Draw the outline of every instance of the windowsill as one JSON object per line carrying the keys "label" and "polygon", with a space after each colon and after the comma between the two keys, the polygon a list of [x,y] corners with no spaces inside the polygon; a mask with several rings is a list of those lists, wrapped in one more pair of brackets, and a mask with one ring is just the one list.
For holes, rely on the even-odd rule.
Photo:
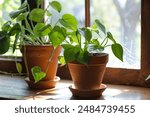
{"label": "windowsill", "polygon": [[[61,80],[57,85],[55,89],[43,90],[30,90],[27,85],[23,78],[16,76],[14,76],[0,75],[0,99],[15,99],[20,100],[18,99],[33,100],[43,99],[54,100],[64,100],[77,99],[75,98],[74,98],[68,88],[72,83],[71,81],[65,80]],[[149,100],[150,98],[149,88],[138,87],[119,85],[113,85],[107,84],[107,88],[103,93],[103,95],[99,98],[96,99],[109,100]]]}

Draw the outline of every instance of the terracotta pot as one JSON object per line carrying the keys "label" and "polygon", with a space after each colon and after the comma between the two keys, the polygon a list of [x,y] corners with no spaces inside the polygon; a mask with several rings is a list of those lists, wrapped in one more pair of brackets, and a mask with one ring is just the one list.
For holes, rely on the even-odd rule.
{"label": "terracotta pot", "polygon": [[106,67],[106,65],[108,61],[108,54],[104,53],[101,54],[97,56],[90,56],[88,65],[78,64],[80,63],[74,62],[68,63],[69,70],[71,74],[72,79],[76,89],[83,90],[92,90],[99,89],[102,82],[102,81]]}
{"label": "terracotta pot", "polygon": [[[31,72],[31,68],[35,66],[37,66],[41,67],[42,71],[46,72],[46,67],[48,63],[48,61],[51,55],[52,55],[52,50],[53,52],[54,47],[50,45],[38,46],[40,45],[36,46],[30,45],[26,45],[22,47],[22,52],[24,57],[25,55],[27,62],[27,64],[29,72],[29,77],[30,81],[34,81],[34,79]],[[55,50],[50,63],[48,69],[47,75],[46,76],[42,81],[54,80],[56,75],[58,64],[58,57],[61,51],[62,47],[60,46],[58,46]]]}

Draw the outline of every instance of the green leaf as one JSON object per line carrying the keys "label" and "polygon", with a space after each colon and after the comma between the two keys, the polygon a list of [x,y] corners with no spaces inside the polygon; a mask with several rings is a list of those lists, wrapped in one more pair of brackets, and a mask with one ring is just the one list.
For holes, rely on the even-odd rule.
{"label": "green leaf", "polygon": [[27,7],[28,4],[27,0],[25,0],[21,5],[19,8],[19,9],[23,9]]}
{"label": "green leaf", "polygon": [[149,76],[145,79],[146,81],[150,79],[150,75],[147,75]]}
{"label": "green leaf", "polygon": [[19,74],[20,73],[21,75],[22,71],[22,65],[20,63],[16,63],[16,67]]}
{"label": "green leaf", "polygon": [[13,54],[15,52],[18,40],[19,40],[19,34],[20,33],[16,34],[15,39],[13,46]]}
{"label": "green leaf", "polygon": [[69,46],[71,47],[67,46],[70,48],[64,50],[64,54],[65,62],[68,63],[77,59],[78,53],[79,55],[80,50],[79,46]]}
{"label": "green leaf", "polygon": [[106,29],[104,25],[98,20],[96,18],[95,22],[98,28],[105,34],[106,34]]}
{"label": "green leaf", "polygon": [[26,10],[26,8],[22,8],[24,9],[21,9],[10,12],[9,16],[13,19],[15,19],[17,17]]}
{"label": "green leaf", "polygon": [[18,23],[14,24],[14,25],[11,29],[9,33],[11,36],[12,36],[19,33],[20,31],[21,33],[21,28],[19,23]]}
{"label": "green leaf", "polygon": [[5,31],[0,31],[0,54],[2,54],[6,53],[9,49],[10,45],[10,41],[9,37]]}
{"label": "green leaf", "polygon": [[61,8],[61,4],[57,1],[53,1],[48,4],[54,9],[59,12],[61,12],[62,6]]}
{"label": "green leaf", "polygon": [[45,25],[45,23],[37,23],[34,28],[33,30],[36,36],[39,37],[45,36],[49,34],[51,30],[52,26],[51,28],[51,25]]}
{"label": "green leaf", "polygon": [[60,63],[62,64],[60,65],[65,65],[66,64],[64,56],[59,56],[59,58],[58,58]]}
{"label": "green leaf", "polygon": [[9,21],[7,22],[2,26],[2,30],[5,31],[10,31],[11,28],[10,24],[11,26],[11,22]]}
{"label": "green leaf", "polygon": [[100,52],[104,51],[104,47],[99,43],[98,39],[92,39],[90,42],[89,46],[88,47],[89,52],[91,53],[92,51],[92,53],[96,52],[97,53],[102,53]]}
{"label": "green leaf", "polygon": [[24,19],[28,16],[29,12],[25,12],[27,13],[23,13],[18,16],[16,20],[19,22],[20,21],[26,20]]}
{"label": "green leaf", "polygon": [[69,14],[65,14],[61,17],[63,18],[58,21],[65,27],[72,30],[76,31],[78,27],[78,24],[77,20],[73,15]]}
{"label": "green leaf", "polygon": [[92,37],[92,34],[90,30],[86,28],[82,28],[81,31],[81,33],[85,38],[89,43]]}
{"label": "green leaf", "polygon": [[37,8],[33,9],[29,15],[29,19],[36,22],[40,22],[39,23],[43,21],[45,13],[46,12],[42,9],[40,8]]}
{"label": "green leaf", "polygon": [[36,83],[43,79],[46,75],[46,73],[42,72],[40,67],[38,66],[34,66],[31,70],[32,74],[34,78],[35,82]]}
{"label": "green leaf", "polygon": [[59,45],[65,40],[66,36],[66,30],[63,28],[58,27],[60,26],[55,26],[54,29],[53,28],[49,35],[50,40],[54,46],[55,47],[57,47]]}
{"label": "green leaf", "polygon": [[72,31],[74,32],[71,32],[68,36],[70,40],[71,43],[75,43],[73,42],[78,43],[78,39],[76,33],[76,31]]}
{"label": "green leaf", "polygon": [[123,49],[121,45],[117,43],[114,44],[113,43],[111,47],[113,52],[113,53],[116,57],[122,61],[123,61]]}
{"label": "green leaf", "polygon": [[115,39],[114,39],[112,34],[109,32],[107,32],[107,38],[108,38],[114,43],[116,43]]}
{"label": "green leaf", "polygon": [[78,53],[77,61],[81,63],[82,64],[87,64],[88,63],[89,53],[86,51],[80,51],[79,55]]}
{"label": "green leaf", "polygon": [[100,45],[99,41],[97,40],[99,39],[92,39],[90,42],[90,44]]}
{"label": "green leaf", "polygon": [[73,46],[69,44],[62,44],[61,46],[66,50],[72,48],[73,48]]}

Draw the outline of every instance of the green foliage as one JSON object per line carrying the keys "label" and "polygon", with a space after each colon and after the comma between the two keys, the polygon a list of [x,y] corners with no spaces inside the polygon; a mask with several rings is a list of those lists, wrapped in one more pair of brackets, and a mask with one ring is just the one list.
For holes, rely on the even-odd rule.
{"label": "green foliage", "polygon": [[[61,45],[66,38],[67,34],[67,29],[70,29],[76,31],[78,23],[76,19],[73,15],[69,14],[60,14],[60,13],[62,9],[62,8],[61,4],[57,1],[53,1],[49,2],[49,5],[44,9],[40,8],[40,7],[42,0],[36,0],[37,6],[38,7],[31,10],[27,1],[28,0],[25,0],[23,4],[16,10],[13,11],[9,13],[11,20],[3,24],[2,28],[0,32],[0,54],[3,54],[7,52],[10,47],[10,43],[14,37],[16,37],[12,46],[13,48],[13,52],[15,51],[17,46],[20,45],[24,45],[28,44],[35,45],[41,45],[48,44],[53,45],[55,49],[57,46]],[[47,71],[41,71],[41,68],[38,66],[36,66],[31,69],[33,77],[35,78],[35,82],[39,81],[45,77]],[[51,25],[54,24],[53,22],[47,22],[50,17],[55,16],[55,12],[50,11],[50,7],[51,8],[56,11],[61,15],[57,22],[55,21],[55,25]],[[20,74],[21,70],[22,72],[20,64],[16,64],[17,69]],[[53,57],[50,57],[48,62],[52,62],[49,60]]]}
{"label": "green foliage", "polygon": [[[66,41],[66,45],[65,43],[62,47],[64,48],[64,58],[66,63],[68,63],[73,61],[77,61],[80,63],[84,64],[88,64],[88,59],[92,52],[93,53],[101,53],[103,52],[105,48],[110,46],[114,55],[120,60],[123,61],[123,50],[122,46],[118,43],[117,43],[112,34],[108,31],[106,29],[105,25],[100,22],[100,21],[96,19],[94,25],[90,27],[88,27],[78,28],[77,26],[75,31],[73,28],[68,28],[73,30],[69,33],[68,34],[69,41]],[[67,29],[69,26],[64,24],[61,22],[63,26],[65,26]],[[95,34],[97,34],[97,38],[95,38]]]}

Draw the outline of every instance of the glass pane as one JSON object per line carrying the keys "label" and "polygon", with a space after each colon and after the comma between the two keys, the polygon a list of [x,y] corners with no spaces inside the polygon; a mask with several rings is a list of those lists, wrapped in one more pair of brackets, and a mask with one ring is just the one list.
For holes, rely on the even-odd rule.
{"label": "glass pane", "polygon": [[[74,14],[72,15],[76,16],[77,19],[79,23],[79,26],[84,26],[85,22],[85,6],[84,8],[85,4],[84,6],[84,0],[59,0],[59,1],[62,5],[62,10],[61,14],[67,13]],[[47,3],[51,0],[46,0],[46,6],[49,4]],[[60,18],[60,16],[56,15],[54,19],[56,18]],[[56,11],[51,10],[54,12]]]}
{"label": "glass pane", "polygon": [[[0,0],[0,29],[3,23],[5,23],[5,22],[10,20],[9,14],[8,13],[12,11],[17,9],[19,7],[20,3],[21,0]],[[13,55],[12,49],[11,47],[8,52],[5,54],[1,56],[14,56],[14,55],[21,56],[21,54],[18,48],[17,50],[16,50],[14,54]],[[12,40],[14,40],[12,37],[11,45],[15,42]]]}
{"label": "glass pane", "polygon": [[[140,46],[141,26],[140,20],[141,12],[141,0],[91,0],[91,18],[92,24],[94,19],[99,19],[104,23],[105,23],[110,32],[112,32],[112,33],[118,42],[122,44],[124,49],[124,62],[122,62],[116,59],[113,54],[109,52],[110,54],[108,66],[111,67],[130,68],[135,69],[139,69],[140,67]],[[112,50],[106,49],[106,51],[110,51]]]}

